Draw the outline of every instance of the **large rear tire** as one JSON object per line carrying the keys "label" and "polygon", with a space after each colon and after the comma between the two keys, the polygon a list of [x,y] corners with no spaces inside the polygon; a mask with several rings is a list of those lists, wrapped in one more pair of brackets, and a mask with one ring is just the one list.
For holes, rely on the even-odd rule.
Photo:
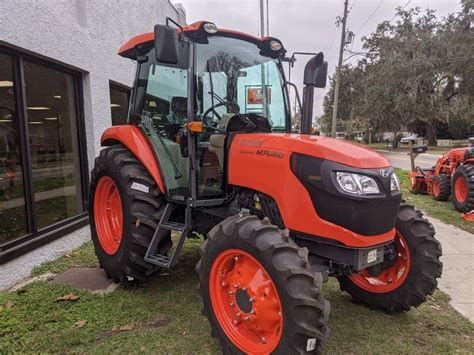
{"label": "large rear tire", "polygon": [[433,198],[437,201],[446,201],[449,197],[451,193],[450,181],[449,177],[445,174],[441,174],[433,176],[432,187],[432,194]]}
{"label": "large rear tire", "polygon": [[455,207],[458,211],[463,213],[468,212],[474,210],[474,165],[469,164],[458,167],[453,176],[452,183],[452,187],[453,203]]}
{"label": "large rear tire", "polygon": [[[123,285],[127,285],[134,282],[145,281],[147,277],[159,269],[144,260],[145,254],[165,206],[165,200],[155,182],[147,171],[125,146],[117,144],[102,150],[96,159],[94,168],[91,173],[91,179],[89,201],[89,210],[92,241],[101,266],[109,277]],[[164,254],[171,248],[170,232],[164,235],[159,247],[159,251]]]}
{"label": "large rear tire", "polygon": [[200,278],[200,292],[203,302],[203,313],[209,319],[213,334],[218,337],[226,354],[257,353],[294,354],[321,353],[329,336],[329,330],[326,324],[330,309],[329,303],[321,295],[322,274],[312,272],[308,260],[308,253],[306,249],[300,248],[276,227],[254,216],[240,216],[236,215],[227,219],[213,228],[201,248],[201,259],[196,268]]}
{"label": "large rear tire", "polygon": [[376,274],[365,269],[351,276],[342,276],[338,277],[342,291],[348,292],[356,303],[365,304],[371,308],[383,310],[389,313],[397,313],[409,311],[411,307],[416,307],[426,301],[426,296],[431,295],[437,287],[437,280],[442,274],[442,265],[440,258],[442,253],[440,244],[434,237],[435,232],[433,227],[426,219],[422,218],[422,213],[408,204],[402,203],[397,217],[396,226],[397,233],[395,238],[397,254],[395,260]]}

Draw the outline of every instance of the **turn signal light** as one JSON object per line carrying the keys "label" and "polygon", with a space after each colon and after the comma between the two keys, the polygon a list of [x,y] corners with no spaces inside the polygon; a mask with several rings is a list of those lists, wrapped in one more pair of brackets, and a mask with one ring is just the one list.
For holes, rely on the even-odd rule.
{"label": "turn signal light", "polygon": [[187,124],[187,128],[189,131],[196,132],[202,132],[203,130],[203,126],[202,122],[198,121],[192,121]]}

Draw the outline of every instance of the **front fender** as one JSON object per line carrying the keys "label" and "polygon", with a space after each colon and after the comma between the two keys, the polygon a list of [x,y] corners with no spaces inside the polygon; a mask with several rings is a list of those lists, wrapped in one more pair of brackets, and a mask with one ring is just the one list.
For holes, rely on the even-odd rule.
{"label": "front fender", "polygon": [[148,140],[140,129],[133,125],[119,125],[108,128],[101,136],[101,146],[109,146],[115,144],[120,143],[127,147],[132,153],[142,164],[150,174],[158,186],[161,192],[165,193],[165,187],[159,168],[159,163],[155,155],[152,147]]}

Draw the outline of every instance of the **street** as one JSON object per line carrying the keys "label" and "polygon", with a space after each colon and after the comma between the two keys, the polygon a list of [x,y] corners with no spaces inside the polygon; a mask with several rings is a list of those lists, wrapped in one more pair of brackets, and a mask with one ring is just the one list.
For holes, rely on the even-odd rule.
{"label": "street", "polygon": [[[392,165],[393,166],[400,169],[410,171],[411,167],[410,158],[406,151],[401,151],[397,152],[393,151],[378,150],[376,151],[388,158]],[[422,168],[430,168],[435,165],[440,155],[434,154],[427,153],[423,154],[420,154],[415,161],[415,166],[419,166]]]}

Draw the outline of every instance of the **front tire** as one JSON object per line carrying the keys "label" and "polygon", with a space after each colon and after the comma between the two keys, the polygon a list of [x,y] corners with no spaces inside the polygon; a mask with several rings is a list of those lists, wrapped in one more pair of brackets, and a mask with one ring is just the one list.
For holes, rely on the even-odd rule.
{"label": "front tire", "polygon": [[452,182],[452,186],[453,202],[455,207],[458,211],[463,213],[468,212],[474,210],[474,165],[467,164],[458,167],[455,172],[453,176]]}
{"label": "front tire", "polygon": [[294,354],[321,353],[329,336],[329,330],[326,324],[330,309],[329,304],[321,295],[322,274],[311,272],[307,250],[299,247],[276,227],[254,216],[237,216],[226,219],[211,230],[201,248],[201,259],[196,267],[200,280],[200,292],[203,302],[203,313],[209,319],[213,334],[218,337],[226,354],[259,353]]}
{"label": "front tire", "polygon": [[[97,257],[101,266],[109,277],[125,286],[132,283],[145,281],[147,277],[157,271],[157,267],[145,261],[144,257],[165,206],[165,200],[155,182],[147,171],[128,149],[119,143],[102,150],[96,159],[94,168],[91,173],[91,179],[89,201],[89,216],[91,228],[91,235]],[[171,248],[171,237],[168,231],[158,246],[159,252],[163,254]]]}
{"label": "front tire", "polygon": [[451,193],[451,190],[449,177],[445,174],[441,174],[433,176],[432,187],[432,194],[433,198],[437,201],[446,201],[449,197]]}
{"label": "front tire", "polygon": [[426,296],[431,295],[437,287],[437,280],[441,275],[442,271],[441,254],[441,245],[434,237],[435,232],[433,227],[426,219],[422,218],[421,212],[402,202],[397,218],[395,227],[397,233],[395,239],[397,255],[392,264],[381,270],[375,275],[365,268],[358,273],[351,276],[342,276],[338,277],[342,291],[347,291],[353,298],[354,302],[364,304],[373,309],[383,310],[389,313],[397,313],[409,311],[411,307],[416,307],[426,301]]}

